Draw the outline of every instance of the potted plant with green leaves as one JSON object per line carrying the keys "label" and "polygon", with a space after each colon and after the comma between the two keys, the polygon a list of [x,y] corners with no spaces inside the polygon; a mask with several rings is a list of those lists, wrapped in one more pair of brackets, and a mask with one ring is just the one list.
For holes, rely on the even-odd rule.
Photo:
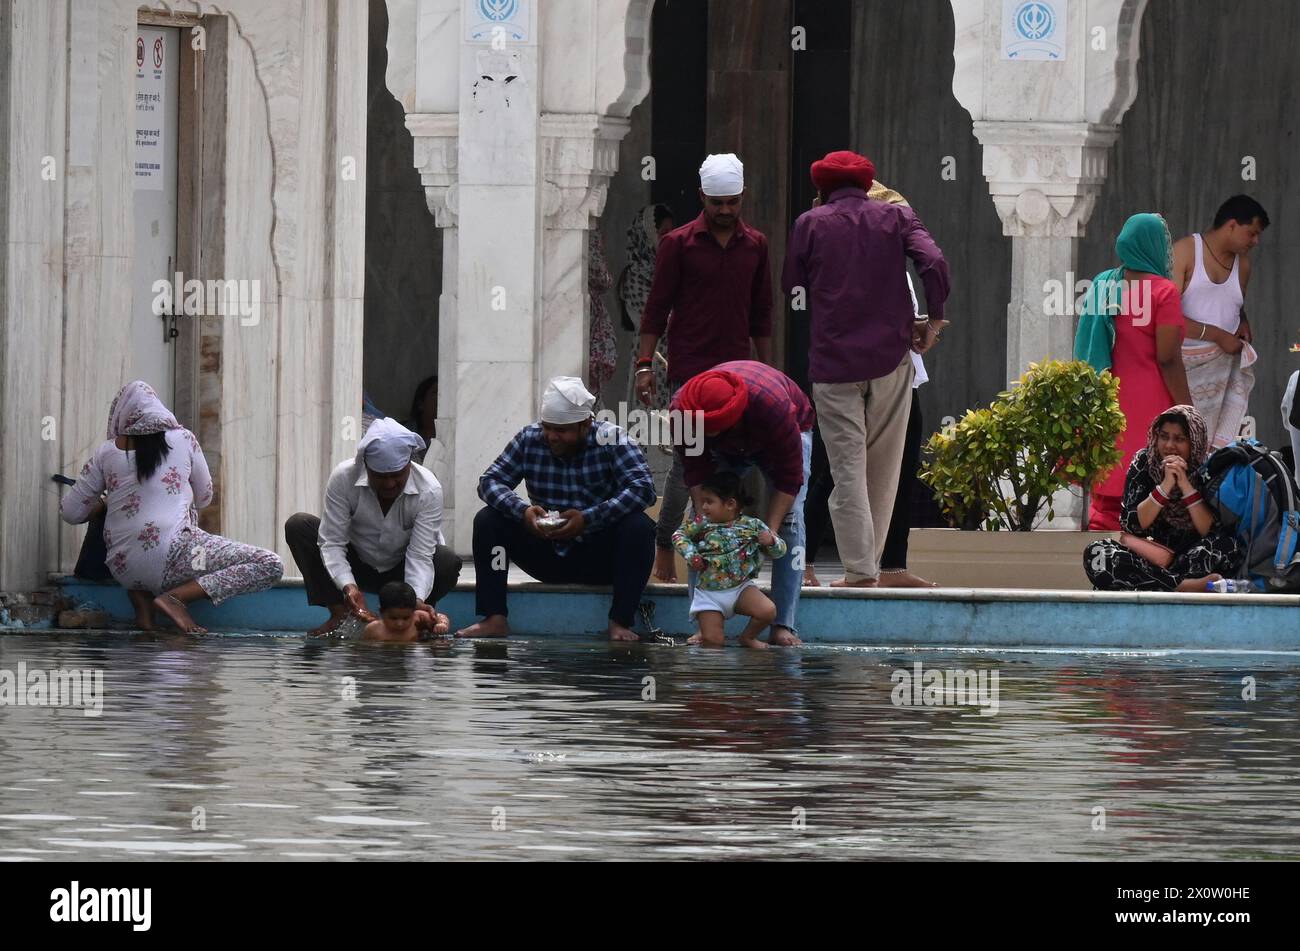
{"label": "potted plant with green leaves", "polygon": [[[1054,500],[1063,489],[1092,486],[1120,461],[1119,438],[1126,424],[1118,403],[1118,379],[1107,371],[1099,374],[1086,362],[1052,360],[1032,365],[1011,390],[1003,393],[987,408],[969,410],[958,423],[930,437],[920,477],[933,491],[942,510],[956,529],[985,529],[981,532],[928,531],[936,537],[920,540],[919,553],[937,545],[947,552],[953,566],[988,561],[967,574],[972,577],[1007,575],[1008,586],[1037,586],[1034,577],[1047,577],[1051,587],[1084,587],[1081,554],[1086,538],[1077,533],[1044,532],[1008,537],[1006,533],[1027,533],[1046,526],[1055,517]],[[975,582],[945,580],[942,567],[931,568],[940,582],[962,584]],[[997,562],[1005,554],[1008,564]]]}

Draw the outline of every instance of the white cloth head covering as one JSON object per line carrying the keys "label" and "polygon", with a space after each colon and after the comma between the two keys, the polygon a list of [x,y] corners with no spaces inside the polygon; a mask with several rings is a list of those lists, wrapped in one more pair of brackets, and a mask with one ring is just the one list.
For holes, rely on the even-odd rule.
{"label": "white cloth head covering", "polygon": [[744,177],[743,164],[733,152],[723,154],[710,154],[700,168],[700,187],[706,196],[717,197],[727,197],[741,194],[744,190]]}
{"label": "white cloth head covering", "polygon": [[596,400],[595,396],[589,392],[580,379],[575,377],[555,377],[549,381],[543,393],[540,418],[542,422],[558,425],[567,425],[584,421],[592,417]]}
{"label": "white cloth head covering", "polygon": [[376,473],[386,474],[400,472],[409,464],[413,453],[425,448],[426,444],[422,437],[404,427],[393,418],[380,418],[371,423],[358,445],[356,461]]}
{"label": "white cloth head covering", "polygon": [[152,387],[144,381],[137,380],[123,386],[111,404],[107,428],[107,438],[112,439],[123,435],[142,436],[180,428],[180,423],[161,401]]}

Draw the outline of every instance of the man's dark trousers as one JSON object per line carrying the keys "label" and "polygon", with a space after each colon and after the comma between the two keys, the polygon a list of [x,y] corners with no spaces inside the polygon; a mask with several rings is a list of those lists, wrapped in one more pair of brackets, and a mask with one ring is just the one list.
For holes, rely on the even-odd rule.
{"label": "man's dark trousers", "polygon": [[635,512],[599,531],[583,534],[580,541],[571,542],[563,556],[557,552],[555,543],[531,534],[523,523],[488,506],[479,511],[474,520],[473,541],[476,591],[476,611],[480,616],[507,615],[507,571],[498,556],[503,549],[509,562],[540,582],[562,584],[613,585],[613,603],[608,616],[616,623],[631,629],[654,559],[655,523],[643,512]]}
{"label": "man's dark trousers", "polygon": [[[298,513],[289,518],[285,525],[285,538],[303,578],[309,604],[327,607],[343,603],[343,596],[326,569],[320,552],[318,538],[320,519],[314,515]],[[405,581],[405,557],[387,571],[380,571],[364,561],[350,544],[347,550],[348,561],[358,587],[362,592],[376,593],[389,581]],[[433,606],[453,589],[456,583],[462,566],[461,558],[445,546],[438,546],[433,556],[434,576],[433,589],[424,601]]]}

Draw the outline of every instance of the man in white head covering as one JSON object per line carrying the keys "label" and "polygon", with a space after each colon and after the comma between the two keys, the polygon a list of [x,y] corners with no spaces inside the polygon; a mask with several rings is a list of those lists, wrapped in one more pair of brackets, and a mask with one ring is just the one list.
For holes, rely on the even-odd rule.
{"label": "man in white head covering", "polygon": [[[770,365],[773,296],[767,237],[741,219],[745,188],[742,162],[734,153],[710,154],[701,166],[699,196],[704,209],[697,219],[666,234],[659,244],[654,281],[643,312],[636,368],[636,390],[640,401],[650,406],[655,400],[654,353],[660,337],[668,333],[667,373],[672,395],[689,379],[722,363],[755,358]],[[672,535],[680,524],[688,496],[677,455],[665,485],[656,538],[655,578],[669,582],[677,581]]]}
{"label": "man in white head covering", "polygon": [[743,164],[734,153],[709,154],[700,169],[700,190],[706,197],[730,197],[743,195],[744,189]]}
{"label": "man in white head covering", "polygon": [[390,581],[404,581],[416,592],[416,621],[436,634],[448,634],[450,621],[433,606],[456,585],[462,560],[446,546],[442,535],[443,489],[432,473],[412,460],[413,454],[426,448],[423,438],[389,418],[378,418],[367,428],[354,457],[341,462],[332,473],[326,487],[323,517],[297,512],[285,524],[285,537],[302,575],[309,603],[329,608],[330,618],[313,634],[331,633],[350,614],[369,617],[364,592],[376,593]]}
{"label": "man in white head covering", "polygon": [[[596,400],[577,377],[557,377],[548,382],[542,395],[540,421],[522,429],[480,478],[479,497],[487,504],[474,518],[473,544],[476,578],[476,610],[483,620],[457,632],[457,637],[507,636],[507,578],[510,562],[541,582],[561,584],[611,585],[614,592],[607,633],[613,640],[637,640],[631,626],[649,575],[654,549],[654,524],[643,511],[656,500],[653,479],[641,448],[621,429],[608,421],[592,419]],[[523,481],[529,501],[514,491]]]}

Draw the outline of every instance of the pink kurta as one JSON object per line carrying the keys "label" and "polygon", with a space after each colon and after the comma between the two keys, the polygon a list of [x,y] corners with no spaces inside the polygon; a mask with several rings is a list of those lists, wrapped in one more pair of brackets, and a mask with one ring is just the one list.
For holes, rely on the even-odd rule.
{"label": "pink kurta", "polygon": [[1177,402],[1168,389],[1156,358],[1156,329],[1160,326],[1177,326],[1182,338],[1185,326],[1178,289],[1171,280],[1152,275],[1144,275],[1140,281],[1149,288],[1149,301],[1145,289],[1132,307],[1127,286],[1120,315],[1115,317],[1116,338],[1113,350],[1111,372],[1119,378],[1119,404],[1128,424],[1119,444],[1123,454],[1119,463],[1093,491],[1093,510],[1089,528],[1099,531],[1118,531],[1120,507],[1126,474],[1133,456],[1146,446],[1148,429],[1154,418]]}

